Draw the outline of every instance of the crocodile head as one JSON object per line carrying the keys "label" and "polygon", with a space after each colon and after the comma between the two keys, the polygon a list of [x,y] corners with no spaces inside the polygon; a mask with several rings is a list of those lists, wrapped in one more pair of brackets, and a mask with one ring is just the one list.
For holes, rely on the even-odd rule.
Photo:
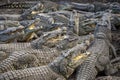
{"label": "crocodile head", "polygon": [[95,37],[100,38],[100,37],[103,38],[107,38],[105,39],[111,40],[111,20],[110,22],[111,14],[109,13],[104,13],[102,17],[97,23],[96,28],[94,32]]}
{"label": "crocodile head", "polygon": [[[66,32],[66,27],[61,27],[63,28],[59,28],[55,30],[43,33],[42,37],[41,35],[40,38],[37,39],[31,42],[31,45],[36,48],[38,49],[42,48],[46,46],[49,47],[51,42],[51,44],[55,44],[55,43],[62,40],[63,38],[64,40],[64,36],[61,35],[64,35]],[[56,39],[55,40],[55,38],[56,38]]]}
{"label": "crocodile head", "polygon": [[53,47],[58,48],[56,49],[60,51],[64,50],[74,47],[78,42],[79,36],[75,34],[72,32],[67,32],[63,33],[63,32],[59,34],[58,34],[55,36],[51,37],[47,39],[46,43],[44,43],[44,47],[45,46],[52,48]]}
{"label": "crocodile head", "polygon": [[68,32],[67,31],[67,35],[63,36],[66,37],[66,38],[58,42],[56,45],[57,50],[58,50],[62,51],[73,47],[77,45],[79,38],[80,37],[72,32]]}
{"label": "crocodile head", "polygon": [[50,68],[55,72],[60,75],[65,76],[63,77],[67,78],[73,73],[74,69],[84,61],[89,55],[90,54],[85,52],[86,50],[86,46],[87,48],[86,44],[79,44],[74,47],[66,51],[63,51],[60,56],[56,58],[53,62],[49,64]]}

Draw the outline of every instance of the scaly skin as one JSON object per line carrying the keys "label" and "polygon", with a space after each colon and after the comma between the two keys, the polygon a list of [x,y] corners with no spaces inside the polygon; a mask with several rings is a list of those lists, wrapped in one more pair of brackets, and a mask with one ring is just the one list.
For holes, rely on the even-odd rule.
{"label": "scaly skin", "polygon": [[42,48],[43,44],[47,42],[49,39],[57,37],[60,33],[61,36],[61,34],[65,34],[66,32],[66,27],[62,28],[59,28],[59,29],[47,32],[46,32],[39,38],[33,41],[32,41],[31,45],[36,48],[39,49],[37,48]]}
{"label": "scaly skin", "polygon": [[51,15],[56,23],[58,22],[59,23],[60,22],[65,24],[68,25],[69,21],[69,20],[70,19],[65,16],[61,14],[54,14],[52,15]]}
{"label": "scaly skin", "polygon": [[77,76],[77,80],[94,80],[95,76],[96,78],[97,72],[97,71],[95,67],[97,62],[97,60],[103,52],[107,49],[107,50],[109,49],[105,47],[107,46],[104,45],[106,45],[105,41],[102,41],[96,40],[93,46],[92,45],[88,51],[92,52],[93,53],[89,56],[91,57],[87,57],[89,58],[80,66],[80,69]]}
{"label": "scaly skin", "polygon": [[112,63],[113,67],[117,69],[120,69],[120,62],[115,62],[117,63]]}
{"label": "scaly skin", "polygon": [[21,20],[26,19],[32,19],[33,15],[32,16],[32,11],[41,9],[43,5],[42,3],[38,2],[37,4],[32,7],[31,7],[22,13],[20,17]]}
{"label": "scaly skin", "polygon": [[120,77],[114,76],[105,76],[103,77],[99,77],[94,80],[120,80]]}
{"label": "scaly skin", "polygon": [[21,70],[11,71],[4,73],[1,75],[0,76],[0,80],[57,80],[57,78],[61,77],[54,72],[47,66],[42,66],[40,67],[29,68]]}
{"label": "scaly skin", "polygon": [[113,13],[119,13],[120,8],[119,3],[111,3],[113,4],[108,3],[96,2],[95,2],[92,4],[84,3],[86,4],[80,3],[71,2],[72,9],[80,10],[83,11],[92,12],[96,12],[103,11],[108,9],[112,10]]}
{"label": "scaly skin", "polygon": [[[65,29],[60,29],[58,30],[47,32],[43,35],[37,39],[29,43],[15,43],[5,44],[1,44],[0,47],[1,52],[2,51],[9,52],[9,53],[14,51],[28,48],[41,48],[38,46],[42,46],[38,44],[42,43],[40,42],[47,39],[46,38],[48,39],[53,37],[57,35],[55,34],[63,33],[64,30],[67,30]],[[45,39],[44,40],[44,38],[45,38]]]}
{"label": "scaly skin", "polygon": [[5,43],[16,42],[19,37],[23,36],[23,33],[16,32],[18,33],[10,34],[6,34],[0,35],[0,43]]}
{"label": "scaly skin", "polygon": [[[59,6],[55,3],[50,1],[43,1],[39,2],[35,5],[32,7],[31,7],[24,12],[21,16],[20,18],[21,20],[26,19],[32,19],[34,15],[39,13],[40,12],[47,12],[56,11],[58,7]],[[31,14],[34,12],[35,12],[35,14]]]}
{"label": "scaly skin", "polygon": [[[61,52],[63,53],[52,62],[45,66],[36,67],[32,68],[22,69],[24,70],[19,70],[9,71],[4,73],[0,75],[0,80],[58,80],[56,79],[61,80],[59,79],[63,80],[68,77],[69,77],[76,67],[84,61],[89,55],[90,54],[82,53],[81,52],[81,51],[85,51],[86,49],[89,45],[86,45],[86,43],[83,43],[79,44],[71,49],[67,50],[69,51]],[[81,56],[80,58],[76,60],[76,58],[74,61],[74,57],[75,58],[79,56]]]}
{"label": "scaly skin", "polygon": [[101,71],[105,70],[106,66],[109,66],[110,65],[109,52],[109,46],[108,42],[109,42],[111,36],[110,34],[111,28],[109,22],[110,21],[109,16],[110,18],[109,14],[105,13],[102,18],[101,21],[98,22],[96,31],[95,32],[95,40],[91,47],[87,50],[88,52],[92,53],[84,63],[80,66],[77,76],[77,80],[94,80],[98,72]]}
{"label": "scaly skin", "polygon": [[[59,54],[59,52],[55,49],[44,49],[40,50],[30,49],[25,49],[27,50],[22,50],[13,52],[7,59],[3,60],[0,64],[0,71],[3,73],[8,71],[15,70],[15,68],[16,67],[17,69],[17,64],[19,68],[21,64],[22,67],[21,61],[22,60],[22,56],[26,55],[30,56],[28,55],[34,55],[33,58],[35,55],[36,58],[34,59],[38,60],[37,65],[36,66],[48,64],[49,63],[53,61],[51,60],[54,60]],[[28,64],[30,63],[25,62],[27,63],[23,63],[27,65]],[[22,61],[23,62],[24,62],[28,59],[26,59]],[[35,65],[31,66],[31,67],[35,67],[33,66]],[[14,64],[15,66],[14,68]]]}
{"label": "scaly skin", "polygon": [[[40,48],[41,50],[41,46],[44,46],[40,44],[43,44],[49,40],[50,39],[52,38],[55,39],[53,38],[58,36],[59,38],[58,34],[60,34],[64,33],[64,30],[66,29],[61,29],[59,30],[58,30],[47,32],[43,35],[37,39],[29,43],[15,43],[5,44],[1,44],[0,46],[0,50],[3,51],[10,53],[17,50],[23,50],[21,49],[31,48],[35,49]],[[74,39],[74,35],[73,38],[70,39]],[[72,42],[74,42],[73,40]],[[70,35],[70,37],[71,37],[71,36]],[[69,40],[69,37],[68,38]],[[62,40],[61,41],[62,43]],[[69,41],[68,40],[68,42],[69,42]]]}
{"label": "scaly skin", "polygon": [[8,43],[13,41],[18,38],[18,37],[24,35],[21,33],[24,29],[24,27],[22,26],[18,26],[20,27],[11,27],[4,30],[1,30],[0,33],[0,43]]}
{"label": "scaly skin", "polygon": [[0,41],[4,43],[7,42],[5,43],[11,42],[15,40],[17,40],[18,42],[18,36],[20,38],[19,41],[30,41],[33,37],[35,37],[36,34],[34,34],[41,30],[41,28],[40,27],[36,28],[35,24],[40,21],[38,20],[40,19],[37,19],[35,20],[26,26],[22,27],[24,26],[14,27],[12,27],[2,31],[0,33],[1,37],[0,35]]}
{"label": "scaly skin", "polygon": [[[19,22],[20,21],[12,21],[8,20],[8,21],[1,20],[0,23],[0,32],[4,30],[6,30],[12,27],[16,27],[16,29],[19,25],[20,27]],[[3,14],[5,15],[0,15],[3,16],[8,17],[10,15],[5,14],[7,15]],[[12,14],[10,17],[13,16]]]}
{"label": "scaly skin", "polygon": [[[61,41],[61,43],[57,45],[57,50],[55,49],[47,49],[49,48],[45,49],[47,48],[43,49],[38,49],[40,50],[29,48],[29,47],[24,50],[21,49],[12,53],[8,58],[1,63],[1,68],[2,72],[5,72],[10,70],[14,70],[14,68],[10,68],[10,66],[17,65],[15,66],[23,65],[18,63],[20,63],[19,60],[19,58],[21,62],[22,56],[29,54],[28,55],[28,57],[30,53],[31,54],[35,56],[36,56],[36,57],[38,61],[37,66],[40,65],[45,65],[51,62],[59,55],[61,54],[59,53],[63,50],[66,50],[71,48],[75,46],[76,46],[77,42],[73,39],[72,40],[73,36],[72,38],[71,36],[70,41],[64,41],[69,43],[64,45],[64,42]],[[91,36],[87,36],[86,38],[86,36],[82,36],[81,39],[80,43],[84,42],[85,41],[88,46],[89,44],[89,42],[86,42],[86,40],[91,42],[92,40],[91,41]],[[61,48],[62,46],[66,46],[65,49]],[[22,61],[25,62],[27,62],[25,61],[29,59],[27,59]],[[24,63],[26,65],[29,63]],[[3,65],[8,65],[6,67]],[[15,50],[15,48],[12,49]],[[34,65],[33,66],[34,68]]]}
{"label": "scaly skin", "polygon": [[4,52],[8,53],[9,56],[9,52],[10,53],[14,51],[21,50],[28,48],[31,48],[31,44],[29,43],[11,43],[7,44],[0,44],[0,51],[4,51]]}
{"label": "scaly skin", "polygon": [[8,3],[5,4],[1,5],[0,4],[0,9],[27,9],[35,5],[37,2],[12,2]]}

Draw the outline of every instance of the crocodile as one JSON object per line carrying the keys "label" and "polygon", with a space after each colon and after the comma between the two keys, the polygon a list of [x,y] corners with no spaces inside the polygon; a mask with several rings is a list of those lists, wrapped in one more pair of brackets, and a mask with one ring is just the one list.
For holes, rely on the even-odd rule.
{"label": "crocodile", "polygon": [[44,0],[40,2],[43,4],[43,8],[42,12],[46,13],[47,12],[53,12],[58,10],[59,8],[59,4],[56,3],[49,0]]}
{"label": "crocodile", "polygon": [[71,2],[70,5],[71,5],[73,9],[75,9],[83,11],[93,12],[94,10],[94,5],[93,4],[85,3],[79,3]]}
{"label": "crocodile", "polygon": [[0,35],[7,34],[11,34],[17,32],[18,32],[24,29],[24,27],[23,26],[19,26],[17,27],[12,27],[8,28],[5,30],[0,30]]}
{"label": "crocodile", "polygon": [[[95,32],[95,38],[94,43],[90,46],[92,47],[89,47],[87,51],[90,52],[91,52],[91,54],[79,68],[77,74],[78,72],[77,77],[77,79],[75,80],[94,80],[99,71],[103,71],[104,70],[110,66],[111,66],[110,60],[109,57],[109,51],[110,45],[108,44],[111,38],[111,34],[109,33],[111,33],[110,18],[110,13],[105,13],[101,19],[97,24]],[[110,68],[109,70],[111,70]]]}
{"label": "crocodile", "polygon": [[70,23],[69,22],[69,18],[68,18],[62,14],[50,14],[53,18],[56,23],[60,22],[66,24]]}
{"label": "crocodile", "polygon": [[[46,43],[42,42],[45,44],[46,44],[46,46],[50,44],[50,43],[52,43],[48,41],[52,41],[55,40],[53,41],[60,40],[58,41],[60,42],[56,41],[58,42],[55,44],[54,43],[55,42],[52,42],[53,44],[50,45],[54,45],[54,47],[57,47],[57,49],[61,49],[62,50],[67,49],[74,46],[76,44],[77,44],[78,41],[79,43],[83,41],[88,39],[88,40],[93,36],[91,35],[81,36],[79,37],[75,35],[72,33],[71,33],[64,35],[64,40],[61,36],[59,39],[59,35],[57,38],[57,35],[54,35],[54,31],[50,32],[46,32],[44,36],[49,39],[47,42],[49,43],[48,44]],[[9,55],[10,54],[14,51],[21,50],[29,48],[30,49],[40,49],[38,48],[42,49],[38,46],[42,46],[38,44],[42,41],[40,41],[42,37],[39,38],[30,42],[26,42],[25,44],[25,42],[13,43],[8,43],[10,44],[6,43],[7,44],[3,43],[5,44],[0,44],[0,51],[4,51],[5,52]],[[47,35],[47,34],[51,34],[52,35]],[[56,40],[55,39],[54,37],[56,36]],[[48,36],[52,36],[50,37],[48,38]],[[80,40],[77,39],[78,37],[79,39]],[[59,31],[58,29],[57,31]],[[51,46],[47,46],[49,47]],[[43,39],[44,41],[44,38]]]}
{"label": "crocodile", "polygon": [[[31,48],[29,49],[35,48],[36,49],[41,47],[38,47],[42,45],[40,45],[41,41],[39,40],[43,39],[41,40],[46,40],[46,38],[49,39],[49,38],[53,38],[59,34],[60,33],[64,33],[61,31],[64,31],[64,28],[63,30],[61,29],[57,30],[48,32],[45,32],[44,35],[43,35],[37,39],[32,41],[33,42],[21,43],[15,43],[5,44],[1,44],[0,47],[1,52],[2,51],[6,51],[4,52],[10,53],[17,50],[23,50],[21,49]],[[65,28],[65,30],[66,30],[66,29]]]}
{"label": "crocodile", "polygon": [[[3,12],[4,14],[0,14],[0,20],[12,20],[12,21],[16,21],[19,20],[20,14],[11,14],[8,12],[8,13],[4,13],[4,11]],[[3,9],[1,10],[1,13]],[[9,13],[9,14],[8,13]]]}
{"label": "crocodile", "polygon": [[[18,61],[20,60],[21,61],[22,60],[22,62],[30,61],[32,60],[29,60],[29,59],[25,61],[26,60],[20,58],[23,56],[25,59],[24,55],[35,55],[32,57],[35,58],[34,56],[36,56],[36,58],[35,60],[39,61],[38,62],[37,66],[43,65],[47,64],[51,62],[59,55],[60,55],[60,52],[64,50],[70,49],[76,46],[77,44],[77,43],[73,38],[72,42],[70,39],[70,42],[67,44],[64,45],[65,49],[60,48],[62,47],[58,48],[60,47],[50,48],[36,49],[27,48],[24,50],[21,49],[21,50],[14,51],[14,52],[10,54],[8,58],[3,61],[0,65],[1,65],[0,69],[4,71],[2,72],[7,72],[5,71],[14,69],[13,67],[16,66],[14,67],[18,67],[17,68],[22,66],[22,65],[20,66],[19,63],[22,63]],[[93,36],[87,36],[89,37],[83,36],[85,37],[84,40],[82,36],[81,39],[82,40],[78,43],[82,45],[83,43],[83,42],[87,45],[91,45],[88,43],[92,41],[91,38]],[[63,44],[57,44],[61,46]],[[27,64],[25,64],[26,66],[27,68]],[[12,67],[10,67],[10,66],[14,66]],[[7,66],[4,66],[5,65]]]}
{"label": "crocodile", "polygon": [[[1,24],[0,28],[0,32],[5,30],[6,32],[10,31],[8,32],[17,31],[17,28],[19,30],[20,29],[28,29],[26,28],[30,29],[34,29],[36,27],[36,23],[37,25],[40,21],[41,20],[37,18],[33,20],[31,20],[17,21],[13,21],[9,20],[5,21],[0,21],[0,26]],[[13,28],[13,29],[10,28],[14,27]]]}
{"label": "crocodile", "polygon": [[30,19],[34,17],[33,16],[41,12],[45,12],[44,13],[52,11],[56,11],[58,7],[58,4],[55,3],[50,1],[43,1],[39,2],[35,5],[34,6],[29,8],[30,9],[25,10],[24,13],[23,12],[20,18],[20,20],[26,19]]}
{"label": "crocodile", "polygon": [[[39,50],[41,49],[37,50],[39,49],[27,49],[23,50],[15,51],[10,55],[9,56],[9,57],[4,60],[0,63],[0,69],[1,73],[13,70],[19,69],[23,68],[21,69],[25,68],[23,67],[28,68],[29,66],[30,65],[26,65],[31,63],[33,66],[30,67],[33,67],[43,65],[44,65],[50,62],[56,58],[60,53],[58,50],[53,48],[54,49],[45,49]],[[34,66],[33,63],[31,62],[36,62],[36,63]],[[29,58],[30,55],[34,55],[32,56]],[[31,61],[32,58],[33,61]]]}
{"label": "crocodile", "polygon": [[41,9],[43,5],[44,4],[38,3],[36,5],[28,9],[21,14],[20,19],[20,20],[27,19],[31,19],[32,17],[32,11]]}
{"label": "crocodile", "polygon": [[[61,14],[54,14],[44,13],[40,13],[36,15],[35,14],[34,18],[40,18],[41,22],[40,24],[45,24],[40,26],[44,26],[42,27],[47,26],[49,25],[50,27],[54,25],[55,24],[63,24],[63,26],[67,26],[67,25],[69,21],[69,17],[68,19],[65,15]],[[45,30],[47,30],[50,28],[48,27],[49,28]]]}
{"label": "crocodile", "polygon": [[[54,19],[50,17],[51,18],[47,18],[44,14],[44,17],[42,16],[43,17],[42,20],[40,18],[40,22],[36,22],[34,25],[31,25],[31,29],[30,27],[26,29],[29,29],[30,28],[31,30],[32,26],[33,26],[33,30],[34,28],[34,27],[39,28],[41,28],[41,30],[35,33],[39,36],[41,36],[41,35],[45,33],[43,32],[47,32],[52,31],[65,26],[64,23],[59,23],[61,22],[56,23],[52,23],[54,22],[50,21]],[[27,27],[27,25],[33,22],[35,20],[22,20],[24,21],[20,21],[20,24]],[[39,18],[41,17],[37,17],[35,18]]]}
{"label": "crocodile", "polygon": [[90,19],[86,18],[86,15],[82,15],[78,13],[77,13],[76,9],[73,13],[72,11],[71,13],[68,25],[69,29],[73,31],[75,33],[79,35],[79,36],[84,35],[91,33],[93,33],[94,32],[96,23],[98,19],[94,19],[92,16]]}
{"label": "crocodile", "polygon": [[42,29],[39,24],[38,26],[39,21],[40,23],[40,19],[36,18],[36,19],[28,23],[27,24],[26,26],[25,23],[21,23],[23,22],[19,23],[22,25],[23,24],[25,28],[24,31],[24,33],[21,40],[19,41],[29,41],[34,38],[36,37],[37,38],[38,37],[36,33],[42,30]]}
{"label": "crocodile", "polygon": [[54,24],[55,22],[52,16],[50,15],[47,14],[49,13],[40,13],[33,18],[36,18],[34,19],[39,18],[41,22],[43,22],[47,24]]}
{"label": "crocodile", "polygon": [[84,20],[79,23],[79,31],[78,35],[85,35],[91,33],[93,33],[95,29],[97,19],[96,21],[94,20],[87,19],[89,20]]}
{"label": "crocodile", "polygon": [[[32,39],[36,34],[34,33],[38,33],[36,32],[41,31],[41,27],[40,26],[36,26],[36,24],[40,21],[38,18],[34,20],[28,24],[24,26],[23,26],[19,24],[21,26],[15,27],[9,27],[11,28],[8,27],[7,29],[3,30],[0,31],[0,36],[1,34],[0,41],[3,42],[7,42],[11,40],[12,39],[13,40],[17,38],[15,37],[13,37],[13,36],[22,37],[18,40],[23,41],[28,41]],[[17,34],[18,32],[18,36]],[[12,37],[11,35],[12,34]],[[22,35],[19,35],[20,34]]]}
{"label": "crocodile", "polygon": [[[58,36],[59,35],[65,34],[66,33],[66,29],[68,28],[64,27],[63,28],[59,28],[56,30],[51,31],[43,33],[43,35],[39,38],[33,41],[32,42],[31,44],[33,47],[38,48],[42,48],[42,45],[48,40],[52,38],[54,38]],[[34,45],[35,45],[36,46],[34,46]]]}
{"label": "crocodile", "polygon": [[[69,32],[69,33],[67,33],[66,35],[64,35],[65,38],[63,40],[59,41],[55,44],[55,46],[58,50],[66,50],[66,49],[72,48],[73,46],[77,45],[79,42],[82,42],[86,40],[84,35],[84,40],[82,40],[82,38],[73,33],[73,32]],[[90,40],[90,37],[88,36],[87,39]],[[92,36],[91,37],[92,37]],[[80,38],[80,39],[79,38]],[[81,40],[81,41],[80,41]]]}
{"label": "crocodile", "polygon": [[41,30],[41,28],[36,28],[32,29],[26,29],[22,36],[19,36],[22,38],[18,39],[18,41],[27,42],[31,41],[34,37],[34,39],[38,38],[37,34],[35,34]]}
{"label": "crocodile", "polygon": [[112,10],[112,13],[119,13],[120,8],[120,4],[116,2],[112,3],[105,3],[97,2],[93,2],[93,4],[85,3],[79,3],[71,2],[70,4],[72,7],[72,9],[80,10],[89,12],[93,12],[104,11],[108,9]]}
{"label": "crocodile", "polygon": [[24,35],[22,34],[24,33],[20,33],[18,32],[14,34],[6,34],[0,35],[0,43],[5,43],[16,42],[19,37]]}
{"label": "crocodile", "polygon": [[[50,38],[47,40],[46,41],[43,45],[44,46],[52,48],[53,47],[58,47],[56,48],[60,50],[64,50],[70,48],[71,48],[77,44],[78,44],[79,40],[79,36],[78,36],[72,32],[68,32],[70,33],[63,34],[59,34],[59,35],[54,37],[54,36]],[[89,38],[88,36],[87,40]],[[85,40],[84,38],[83,42]],[[81,39],[81,41],[82,41],[82,40]]]}
{"label": "crocodile", "polygon": [[8,55],[12,52],[14,51],[21,50],[28,48],[32,48],[30,43],[7,43],[5,44],[0,44],[0,51],[4,51],[4,52],[8,53]]}
{"label": "crocodile", "polygon": [[70,17],[72,11],[60,10],[61,11],[50,12],[47,14],[52,15],[57,14],[61,14],[67,17]]}
{"label": "crocodile", "polygon": [[37,35],[35,33],[41,30],[41,28],[36,28],[34,29],[25,31],[27,32],[25,33],[24,31],[18,32],[18,31],[14,33],[9,32],[12,34],[2,34],[0,37],[0,43],[7,43],[21,41],[29,41],[35,37],[37,38]]}
{"label": "crocodile", "polygon": [[0,5],[0,9],[27,9],[35,5],[37,5],[35,4],[39,1],[34,1],[30,2],[26,1],[24,2],[12,2]]}
{"label": "crocodile", "polygon": [[8,29],[7,28],[20,26],[19,21],[13,21],[9,20],[5,21],[6,20],[1,20],[0,23],[0,31],[4,30]]}
{"label": "crocodile", "polygon": [[120,77],[114,76],[102,76],[104,77],[99,77],[96,79],[94,80],[119,80],[120,78]]}
{"label": "crocodile", "polygon": [[0,80],[25,80],[25,79],[28,80],[34,80],[32,79],[37,80],[66,80],[67,78],[68,77],[69,77],[76,67],[82,63],[90,54],[91,53],[83,53],[80,51],[85,51],[88,46],[88,44],[87,46],[84,42],[83,44],[79,44],[76,46],[72,48],[67,50],[68,51],[63,51],[60,56],[59,56],[53,61],[47,65],[38,67],[29,68],[21,70],[15,70],[6,72],[0,75]]}

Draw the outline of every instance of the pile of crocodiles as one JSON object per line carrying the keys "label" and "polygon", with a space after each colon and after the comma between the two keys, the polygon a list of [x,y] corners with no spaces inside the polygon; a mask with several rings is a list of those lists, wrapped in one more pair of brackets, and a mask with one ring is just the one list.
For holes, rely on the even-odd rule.
{"label": "pile of crocodiles", "polygon": [[55,2],[44,0],[8,0],[4,1],[0,2],[0,80],[120,80],[120,54],[119,56],[120,50],[120,4],[116,2],[112,3],[103,3],[99,2],[87,3],[80,3],[63,1],[59,2]]}

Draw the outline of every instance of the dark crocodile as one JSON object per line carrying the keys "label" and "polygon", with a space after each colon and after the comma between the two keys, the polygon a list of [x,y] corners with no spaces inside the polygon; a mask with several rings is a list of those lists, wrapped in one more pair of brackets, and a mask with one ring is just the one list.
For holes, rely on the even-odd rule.
{"label": "dark crocodile", "polygon": [[109,13],[105,13],[102,18],[101,21],[100,20],[97,24],[97,27],[95,33],[95,40],[91,47],[87,50],[87,51],[91,53],[90,57],[88,57],[86,61],[79,67],[79,70],[77,76],[77,80],[94,80],[99,71],[101,71],[105,70],[106,67],[110,65],[109,53],[109,49],[110,45],[108,44],[110,39],[111,39],[111,33],[110,35],[111,31],[110,20],[110,15]]}

